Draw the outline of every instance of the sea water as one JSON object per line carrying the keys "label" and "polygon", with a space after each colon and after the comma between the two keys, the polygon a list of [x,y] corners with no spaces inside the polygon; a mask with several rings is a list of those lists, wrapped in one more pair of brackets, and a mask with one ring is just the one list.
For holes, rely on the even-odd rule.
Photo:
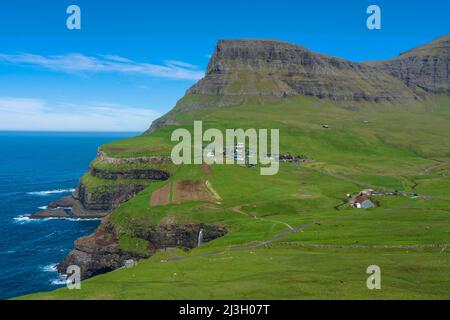
{"label": "sea water", "polygon": [[136,135],[139,133],[60,133],[26,132],[0,132],[0,300],[30,293],[52,290],[66,284],[56,271],[55,265],[69,253],[77,238],[90,234],[96,229],[100,221],[96,219],[85,220],[60,218],[56,219],[30,220],[29,215],[44,208],[48,203],[72,192],[76,186],[78,180],[86,171],[90,162],[95,158],[98,146],[110,141]]}

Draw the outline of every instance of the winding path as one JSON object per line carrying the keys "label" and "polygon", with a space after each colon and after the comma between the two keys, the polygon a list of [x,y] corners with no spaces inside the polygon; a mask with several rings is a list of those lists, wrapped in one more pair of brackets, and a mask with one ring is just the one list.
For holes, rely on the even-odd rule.
{"label": "winding path", "polygon": [[440,162],[439,163],[428,166],[422,169],[421,174],[421,175],[425,175],[430,173],[432,171],[438,169],[445,168],[446,166],[450,166],[450,160],[446,161]]}
{"label": "winding path", "polygon": [[254,218],[254,219],[262,221],[275,223],[282,224],[289,228],[291,230],[293,230],[296,229],[292,227],[292,226],[285,222],[276,220],[272,220],[258,217],[255,215],[247,213],[241,210],[241,206],[234,206],[236,207],[229,208],[229,210]]}

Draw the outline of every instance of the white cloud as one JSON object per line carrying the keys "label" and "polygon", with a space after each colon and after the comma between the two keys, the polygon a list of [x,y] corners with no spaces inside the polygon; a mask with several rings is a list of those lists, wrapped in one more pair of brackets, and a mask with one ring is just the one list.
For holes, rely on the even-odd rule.
{"label": "white cloud", "polygon": [[38,99],[17,98],[9,97],[0,97],[0,114],[6,113],[23,114],[33,114],[38,110],[42,110],[45,105],[45,101]]}
{"label": "white cloud", "polygon": [[166,65],[171,66],[180,67],[188,69],[198,69],[198,66],[184,62],[175,60],[167,60],[165,61]]}
{"label": "white cloud", "polygon": [[92,73],[105,72],[116,73],[139,74],[154,77],[189,80],[200,80],[204,75],[203,71],[198,70],[197,66],[184,62],[168,60],[164,65],[160,65],[134,61],[127,58],[115,55],[110,55],[88,56],[81,54],[52,55],[46,56],[26,53],[16,54],[6,54],[0,53],[0,62],[23,65],[38,66],[53,71],[69,73]]}
{"label": "white cloud", "polygon": [[62,103],[50,104],[40,99],[36,99],[9,97],[0,97],[0,130],[55,131],[131,131],[140,132],[146,130],[153,120],[160,116],[156,111],[149,109],[139,108],[103,102],[94,102],[81,105],[69,103]]}

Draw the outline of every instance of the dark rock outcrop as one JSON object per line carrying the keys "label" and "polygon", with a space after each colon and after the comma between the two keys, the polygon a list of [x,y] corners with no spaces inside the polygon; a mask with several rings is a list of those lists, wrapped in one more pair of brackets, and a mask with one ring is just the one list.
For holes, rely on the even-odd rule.
{"label": "dark rock outcrop", "polygon": [[207,225],[202,223],[191,223],[187,224],[163,224],[157,225],[153,230],[136,230],[136,237],[144,239],[150,242],[154,249],[170,247],[178,247],[193,248],[197,246],[198,242],[198,235],[201,229],[203,232],[203,241],[207,242],[223,236],[227,233],[227,229],[222,226]]}
{"label": "dark rock outcrop", "polygon": [[90,175],[103,179],[126,179],[149,180],[166,180],[170,177],[169,173],[162,170],[150,169],[139,169],[119,171],[104,170],[104,169],[100,170],[92,166],[90,168]]}
{"label": "dark rock outcrop", "polygon": [[63,209],[47,209],[32,214],[30,217],[32,219],[36,219],[55,218],[68,218],[69,216],[67,212]]}
{"label": "dark rock outcrop", "polygon": [[161,164],[165,162],[171,162],[171,158],[168,156],[157,156],[143,157],[121,158],[116,158],[107,156],[105,152],[100,150],[99,149],[97,159],[107,164],[127,165],[132,164]]}
{"label": "dark rock outcrop", "polygon": [[211,226],[204,224],[178,224],[160,225],[156,226],[151,230],[142,230],[137,232],[135,236],[149,241],[150,245],[147,252],[139,254],[128,252],[120,248],[118,244],[118,236],[116,231],[112,225],[108,222],[108,218],[105,218],[98,230],[92,235],[78,239],[75,243],[75,249],[61,262],[57,266],[58,271],[63,274],[66,272],[68,266],[73,265],[79,266],[81,270],[81,275],[83,279],[111,271],[124,266],[125,261],[130,259],[137,260],[150,257],[156,250],[171,247],[176,247],[193,248],[197,246],[198,236],[201,229],[203,229],[203,241],[207,242],[227,234],[227,228],[220,226]]}
{"label": "dark rock outcrop", "polygon": [[146,256],[128,253],[118,247],[116,235],[114,231],[108,222],[104,222],[95,233],[89,236],[78,239],[75,243],[75,249],[62,261],[57,266],[57,270],[64,275],[69,265],[76,265],[80,267],[82,280],[95,275],[105,273],[116,269],[122,267],[125,261],[129,259],[137,259],[146,257]]}
{"label": "dark rock outcrop", "polygon": [[75,199],[71,196],[65,196],[58,200],[51,202],[48,206],[49,209],[64,208],[70,208],[73,206]]}
{"label": "dark rock outcrop", "polygon": [[109,213],[109,211],[99,210],[92,210],[86,209],[82,202],[78,200],[75,200],[73,205],[72,208],[72,213],[74,217],[83,219],[94,218],[101,218],[107,216]]}
{"label": "dark rock outcrop", "polygon": [[[148,186],[146,185],[122,184],[102,186],[93,190],[89,190],[81,181],[73,195],[78,202],[77,205],[80,212],[83,208],[85,211],[102,212],[109,212],[117,207],[122,203],[127,201],[146,188]],[[73,210],[75,216],[78,213],[74,205]],[[81,203],[82,209],[80,206]]]}

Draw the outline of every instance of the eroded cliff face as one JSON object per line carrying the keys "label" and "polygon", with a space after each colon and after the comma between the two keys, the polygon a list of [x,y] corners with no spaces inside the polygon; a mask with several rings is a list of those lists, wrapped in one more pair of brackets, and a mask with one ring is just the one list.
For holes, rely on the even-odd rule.
{"label": "eroded cliff face", "polygon": [[207,69],[206,76],[187,92],[192,94],[270,96],[281,97],[303,95],[336,100],[352,100],[409,99],[414,98],[413,92],[402,83],[387,73],[376,69],[371,66],[313,52],[303,47],[284,42],[272,40],[223,40],[218,43]]}
{"label": "eroded cliff face", "polygon": [[75,243],[75,248],[71,252],[63,261],[58,264],[57,268],[60,273],[64,274],[70,265],[76,265],[80,267],[82,280],[93,276],[111,271],[124,266],[125,261],[130,259],[137,260],[149,257],[154,254],[157,250],[172,247],[179,247],[191,249],[197,246],[199,233],[202,229],[204,243],[213,240],[226,234],[227,230],[225,227],[191,223],[187,224],[175,224],[157,225],[150,229],[137,231],[134,237],[148,241],[149,245],[147,251],[139,253],[130,252],[120,248],[118,239],[119,235],[107,218],[105,218],[101,225],[95,233],[89,236],[78,239]]}
{"label": "eroded cliff face", "polygon": [[188,90],[186,95],[169,113],[154,121],[147,133],[151,133],[157,129],[169,124],[176,124],[172,117],[179,112],[208,107],[217,107],[237,105],[243,102],[246,97],[256,97],[276,99],[292,96],[311,96],[345,102],[371,101],[375,102],[390,101],[399,101],[408,103],[410,100],[423,99],[429,94],[450,94],[449,72],[450,42],[450,35],[446,35],[421,47],[409,51],[394,59],[384,61],[357,63],[324,54],[315,53],[303,47],[283,41],[246,39],[238,40],[222,40],[218,42],[207,68],[205,77]]}
{"label": "eroded cliff face", "polygon": [[[94,187],[88,187],[84,182],[82,178],[73,194],[75,201],[71,211],[77,216],[88,215],[94,215],[97,213],[108,213],[116,208],[121,204],[127,201],[146,188],[150,182],[155,181],[167,180],[170,176],[169,172],[157,169],[140,169],[132,168],[131,165],[137,163],[143,163],[143,158],[130,159],[127,158],[123,159],[117,159],[117,163],[113,163],[120,166],[111,169],[105,168],[101,168],[91,165],[89,169],[89,176],[97,179],[101,179],[104,183]],[[102,158],[103,162],[111,164],[112,158],[108,161]],[[158,159],[159,162],[167,161],[167,159]],[[109,183],[109,181],[114,181],[114,183]]]}
{"label": "eroded cliff face", "polygon": [[385,61],[380,61],[368,63],[387,73],[397,78],[402,80],[407,86],[414,89],[418,87],[426,93],[433,93],[450,95],[450,35],[446,35],[435,40],[430,43],[411,50],[402,54],[396,58]]}
{"label": "eroded cliff face", "polygon": [[167,180],[170,176],[169,172],[159,169],[139,169],[133,168],[132,164],[144,164],[148,161],[159,164],[168,161],[167,157],[154,157],[150,159],[142,158],[104,158],[96,160],[115,166],[111,168],[98,168],[91,164],[87,175],[98,180],[96,186],[88,185],[83,178],[81,178],[76,189],[71,196],[67,196],[53,202],[48,205],[48,209],[34,214],[32,218],[65,217],[69,215],[63,215],[61,209],[66,209],[71,208],[71,214],[78,218],[84,218],[103,217],[148,187],[151,182],[156,181]]}
{"label": "eroded cliff face", "polygon": [[114,229],[106,218],[96,232],[91,235],[79,239],[75,241],[75,248],[57,266],[57,270],[64,275],[69,265],[75,265],[80,267],[82,280],[96,275],[108,272],[123,266],[124,261],[128,259],[137,259],[145,257],[140,255],[129,253],[119,248],[117,240],[117,236]]}
{"label": "eroded cliff face", "polygon": [[227,233],[227,229],[222,226],[207,225],[203,223],[186,223],[184,224],[161,224],[156,226],[152,229],[148,229],[136,230],[135,235],[137,237],[146,240],[156,249],[171,247],[182,247],[190,249],[195,248],[198,243],[198,236],[201,229],[203,236],[203,242],[208,242],[223,236]]}
{"label": "eroded cliff face", "polygon": [[72,210],[73,214],[78,217],[97,216],[103,216],[119,206],[122,203],[127,201],[146,188],[148,185],[124,184],[102,186],[94,189],[87,188],[85,184],[81,181],[80,181],[76,190],[73,194],[75,201]]}
{"label": "eroded cliff face", "polygon": [[71,196],[67,196],[52,202],[48,205],[48,209],[34,213],[30,218],[70,217],[65,210],[71,209],[70,213],[77,218],[100,218],[105,216],[121,204],[127,201],[146,188],[149,185],[129,184],[107,185],[92,189],[87,187],[81,180],[76,189]]}
{"label": "eroded cliff face", "polygon": [[94,167],[91,167],[89,172],[93,176],[103,179],[114,180],[120,179],[149,180],[159,181],[162,180],[166,180],[170,177],[169,173],[162,170],[150,169],[123,170],[117,170],[113,171],[105,170],[100,170]]}

